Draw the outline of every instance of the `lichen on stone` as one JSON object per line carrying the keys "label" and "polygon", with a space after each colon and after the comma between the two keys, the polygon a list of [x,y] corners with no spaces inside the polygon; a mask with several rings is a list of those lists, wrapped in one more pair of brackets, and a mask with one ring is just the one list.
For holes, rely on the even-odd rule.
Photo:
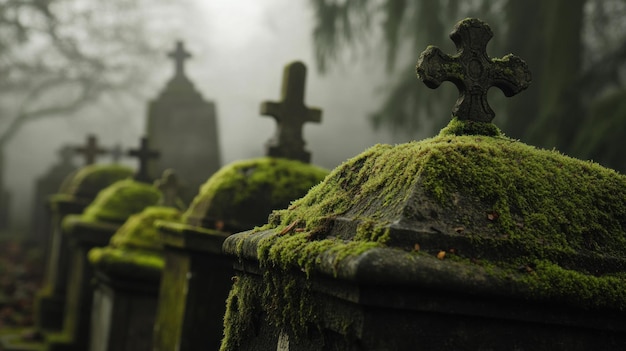
{"label": "lichen on stone", "polygon": [[204,184],[188,209],[183,216],[183,220],[189,224],[201,226],[210,226],[211,222],[218,223],[227,231],[232,230],[240,231],[264,224],[272,210],[285,208],[294,200],[306,194],[309,189],[320,182],[329,173],[325,170],[312,165],[293,160],[278,158],[265,157],[247,160],[238,161],[224,167],[217,172]]}
{"label": "lichen on stone", "polygon": [[122,223],[131,215],[139,212],[149,206],[156,205],[161,196],[161,192],[151,185],[135,181],[131,179],[126,179],[116,182],[99,192],[95,199],[84,211],[82,217],[86,221],[105,221]]}

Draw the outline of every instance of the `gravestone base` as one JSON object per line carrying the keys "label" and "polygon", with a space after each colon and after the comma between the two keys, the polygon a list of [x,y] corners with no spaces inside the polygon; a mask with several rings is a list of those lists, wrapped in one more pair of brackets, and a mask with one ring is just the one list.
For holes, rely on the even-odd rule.
{"label": "gravestone base", "polygon": [[36,327],[38,330],[53,331],[59,331],[62,329],[63,321],[63,314],[65,307],[65,298],[61,296],[55,295],[46,290],[37,295],[35,302],[36,317],[35,315],[36,323]]}
{"label": "gravestone base", "polygon": [[234,273],[231,258],[223,255],[221,250],[223,242],[229,234],[218,231],[183,225],[169,224],[160,225],[165,251],[165,268],[162,278],[157,319],[155,324],[154,351],[177,350],[181,351],[202,350],[217,350],[221,342],[226,299],[231,286]]}
{"label": "gravestone base", "polygon": [[68,240],[70,252],[69,263],[70,270],[68,280],[63,328],[63,338],[48,341],[48,351],[86,350],[88,346],[90,327],[93,292],[92,280],[94,276],[93,270],[88,260],[87,255],[90,249],[107,245],[111,237],[119,227],[119,224],[103,222],[86,222],[81,220],[79,216],[72,216],[65,224],[68,231],[64,233]]}
{"label": "gravestone base", "polygon": [[139,350],[150,350],[152,345],[153,326],[156,313],[159,284],[159,279],[146,280],[141,277],[130,278],[117,276],[111,273],[96,269],[96,286],[94,291],[93,304],[91,315],[91,330],[90,351]]}
{"label": "gravestone base", "polygon": [[[455,274],[444,270],[432,271],[433,267],[442,267],[438,258],[426,257],[402,263],[402,251],[393,249],[375,249],[362,256],[349,257],[332,268],[322,255],[317,269],[307,274],[299,270],[286,271],[278,268],[260,267],[255,257],[260,233],[256,236],[234,235],[224,245],[225,251],[239,256],[235,264],[238,278],[231,293],[229,311],[226,316],[229,351],[235,345],[237,350],[283,350],[298,351],[321,350],[589,350],[623,350],[626,346],[626,313],[611,309],[584,308],[557,300],[535,300],[502,291],[471,287],[460,281],[451,281],[447,284],[437,284],[437,275]],[[478,270],[472,272],[457,270],[456,274],[467,277],[468,281],[487,282]]]}

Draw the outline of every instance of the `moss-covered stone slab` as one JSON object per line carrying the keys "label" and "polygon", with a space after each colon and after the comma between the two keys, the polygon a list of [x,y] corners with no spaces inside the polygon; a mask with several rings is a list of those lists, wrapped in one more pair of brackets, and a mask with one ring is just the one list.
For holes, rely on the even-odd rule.
{"label": "moss-covered stone slab", "polygon": [[[463,132],[476,127],[487,128],[487,124],[455,120],[435,138],[393,146],[379,144],[339,166],[321,183],[287,209],[274,212],[267,226],[227,238],[223,250],[238,257],[239,269],[245,272],[260,271],[259,277],[242,273],[231,294],[223,349],[230,350],[244,339],[247,326],[267,323],[277,341],[283,331],[292,342],[304,330],[311,332],[316,325],[347,340],[364,338],[373,324],[352,325],[350,314],[364,318],[382,318],[386,312],[369,313],[371,307],[402,311],[399,320],[426,329],[421,312],[452,314],[467,322],[439,331],[443,338],[464,342],[478,328],[468,327],[477,317],[490,319],[484,326],[498,326],[503,318],[516,321],[497,328],[501,334],[485,345],[505,347],[507,330],[520,321],[532,324],[520,334],[528,337],[545,323],[560,330],[557,334],[581,342],[566,343],[577,349],[604,334],[607,347],[624,344],[626,304],[626,176],[592,163],[571,158],[554,151],[542,150],[505,137],[493,126],[494,136],[467,135]],[[329,296],[345,302],[348,315],[326,316],[314,309],[328,303]],[[382,327],[376,337],[383,338],[386,332],[401,338],[410,335],[393,332]],[[509,346],[523,346],[523,339],[513,338]],[[541,338],[532,337],[528,345],[541,346]],[[440,327],[451,321],[442,318]],[[393,326],[394,320],[382,319]]]}
{"label": "moss-covered stone slab", "polygon": [[268,215],[273,210],[287,207],[291,201],[302,196],[313,186],[319,183],[327,174],[326,170],[303,162],[279,158],[264,157],[250,160],[238,161],[224,167],[214,174],[201,188],[199,193],[183,216],[183,221],[191,225],[230,232],[246,230],[265,223]]}
{"label": "moss-covered stone slab", "polygon": [[114,183],[100,192],[91,204],[85,210],[82,216],[84,221],[101,221],[117,223],[122,223],[131,215],[139,212],[148,206],[155,205],[159,200],[161,196],[160,191],[151,185],[130,179],[126,179]]}
{"label": "moss-covered stone slab", "polygon": [[92,311],[91,340],[91,350],[126,350],[151,349],[154,320],[157,308],[157,300],[164,261],[159,233],[155,226],[155,221],[160,220],[175,222],[180,220],[180,212],[173,207],[151,206],[132,216],[122,225],[112,237],[108,246],[91,249],[88,256],[90,263],[94,266],[96,287],[94,293],[94,303]]}
{"label": "moss-covered stone slab", "polygon": [[159,280],[164,266],[162,251],[163,247],[158,230],[155,225],[155,221],[162,220],[175,222],[180,220],[181,214],[177,209],[169,207],[151,206],[139,213],[131,216],[113,235],[108,246],[95,248],[90,251],[88,256],[89,260],[96,268],[106,274],[120,279]]}

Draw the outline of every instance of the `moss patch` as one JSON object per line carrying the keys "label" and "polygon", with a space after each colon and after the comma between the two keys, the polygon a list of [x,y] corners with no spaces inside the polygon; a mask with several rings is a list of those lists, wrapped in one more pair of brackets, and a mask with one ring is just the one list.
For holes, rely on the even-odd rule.
{"label": "moss patch", "polygon": [[99,193],[95,199],[85,210],[82,216],[84,221],[100,221],[123,222],[131,215],[139,212],[148,206],[155,205],[161,197],[161,192],[151,185],[135,181],[131,179],[125,179],[117,182],[106,188]]}
{"label": "moss patch", "polygon": [[109,246],[90,250],[89,255],[90,262],[105,271],[122,272],[126,274],[135,274],[139,275],[146,274],[152,275],[159,274],[164,266],[164,262],[161,251],[162,245],[159,232],[155,225],[156,220],[163,220],[175,222],[180,220],[180,212],[175,208],[155,206],[150,206],[138,214],[132,215],[111,238]]}
{"label": "moss patch", "polygon": [[160,234],[154,223],[158,220],[164,220],[170,222],[176,222],[180,221],[181,215],[177,209],[169,207],[153,206],[149,206],[139,213],[131,216],[129,218],[111,238],[110,246],[114,247],[123,248],[158,250],[162,249]]}
{"label": "moss patch", "polygon": [[294,200],[306,194],[309,189],[320,182],[328,174],[327,170],[298,161],[276,158],[266,157],[236,162],[224,167],[217,172],[201,187],[200,191],[183,217],[186,223],[211,228],[223,229],[227,231],[240,231],[264,224],[271,211],[276,209],[285,208]]}

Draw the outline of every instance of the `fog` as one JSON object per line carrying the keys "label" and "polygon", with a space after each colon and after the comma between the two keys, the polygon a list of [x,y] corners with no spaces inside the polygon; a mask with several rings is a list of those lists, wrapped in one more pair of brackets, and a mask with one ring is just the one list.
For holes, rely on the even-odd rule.
{"label": "fog", "polygon": [[[187,62],[186,72],[204,98],[216,102],[218,114],[219,141],[224,164],[240,159],[264,155],[263,145],[274,133],[275,123],[272,118],[259,115],[259,104],[266,100],[278,100],[284,65],[295,60],[303,61],[307,66],[306,105],[323,109],[322,124],[306,124],[304,132],[308,150],[312,152],[312,163],[331,168],[377,143],[405,142],[406,136],[395,136],[386,131],[373,131],[366,116],[379,105],[380,99],[374,92],[381,87],[385,64],[373,58],[353,64],[346,60],[325,75],[320,75],[315,68],[312,40],[313,14],[304,1],[279,0],[199,1],[199,9],[193,18],[185,18],[175,37],[184,40],[187,49],[194,56]],[[5,185],[12,195],[11,223],[13,227],[27,226],[32,211],[33,187],[37,178],[42,176],[57,160],[57,151],[62,145],[83,143],[88,132],[97,134],[101,145],[109,147],[119,143],[126,149],[137,146],[144,129],[148,99],[155,98],[173,73],[173,63],[165,56],[174,46],[173,41],[169,47],[164,47],[162,58],[154,68],[155,87],[137,94],[146,97],[121,101],[105,101],[73,118],[56,118],[30,124],[23,128],[7,146],[5,153]],[[135,167],[135,162],[128,160],[123,162]],[[100,162],[110,162],[105,157]]]}

